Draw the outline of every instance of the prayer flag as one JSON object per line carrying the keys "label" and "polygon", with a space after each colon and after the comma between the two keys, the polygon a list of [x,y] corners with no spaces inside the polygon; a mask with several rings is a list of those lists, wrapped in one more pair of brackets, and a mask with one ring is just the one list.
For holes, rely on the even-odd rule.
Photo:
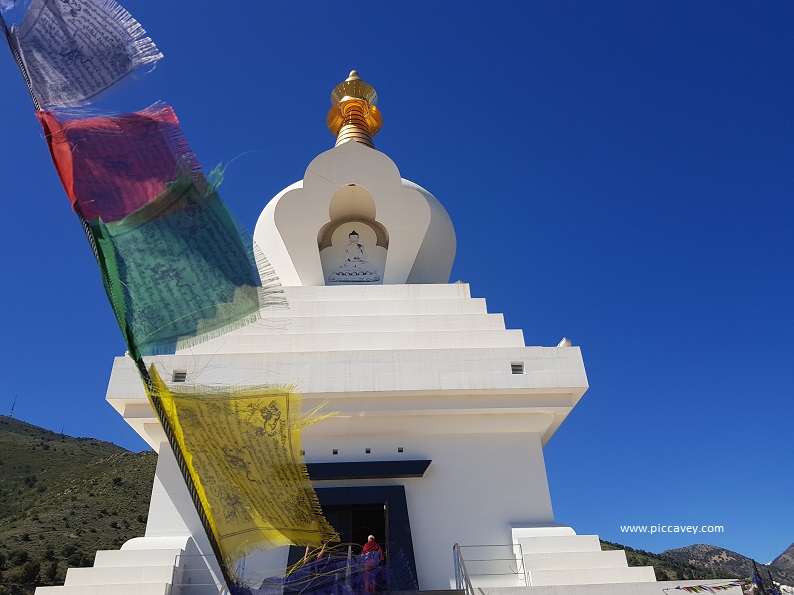
{"label": "prayer flag", "polygon": [[83,103],[105,90],[140,66],[158,61],[162,55],[140,24],[121,6],[112,0],[33,0],[21,24],[8,30],[7,35],[12,51],[20,56],[20,67],[35,101],[44,106],[71,106]]}
{"label": "prayer flag", "polygon": [[150,399],[157,401],[170,426],[222,554],[227,568],[232,568],[237,560],[255,550],[290,544],[318,546],[336,535],[323,516],[301,455],[300,430],[323,417],[306,418],[302,415],[300,395],[289,388],[257,387],[181,387],[177,390],[167,387],[153,365],[150,369]]}
{"label": "prayer flag", "polygon": [[[729,590],[735,587],[741,587],[743,582],[736,580],[728,583],[708,585],[701,585],[683,586],[679,585],[674,588],[677,590],[683,590],[692,593],[697,593],[708,592],[712,593],[725,590]],[[669,589],[663,589],[666,593]]]}
{"label": "prayer flag", "polygon": [[286,304],[281,287],[263,257],[255,258],[251,238],[236,222],[213,190],[200,191],[188,176],[173,183],[156,199],[117,222],[83,221],[98,260],[107,292],[132,357],[167,353],[216,336],[258,319],[260,306]]}
{"label": "prayer flag", "polygon": [[75,211],[89,221],[100,217],[106,223],[120,220],[161,194],[168,183],[184,175],[192,173],[199,184],[204,180],[198,174],[200,167],[185,138],[173,109],[162,103],[157,103],[144,110],[130,114],[108,117],[71,118],[60,112],[42,111],[36,112],[44,130],[54,164]]}

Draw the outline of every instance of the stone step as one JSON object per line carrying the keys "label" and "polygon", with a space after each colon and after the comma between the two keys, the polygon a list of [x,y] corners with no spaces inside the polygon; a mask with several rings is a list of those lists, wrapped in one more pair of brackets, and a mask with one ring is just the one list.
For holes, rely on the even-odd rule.
{"label": "stone step", "polygon": [[123,585],[118,584],[104,585],[55,586],[43,587],[37,587],[34,595],[170,595],[171,585],[167,583],[151,583],[149,584]]}
{"label": "stone step", "polygon": [[271,307],[263,310],[263,317],[273,319],[299,317],[348,316],[377,315],[390,316],[408,314],[422,315],[443,314],[487,314],[485,299],[479,298],[455,299],[440,298],[429,300],[390,299],[387,300],[301,301],[290,302],[289,307]]}
{"label": "stone step", "polygon": [[338,333],[355,332],[430,331],[481,330],[505,330],[504,316],[498,313],[486,313],[461,315],[451,314],[409,314],[401,313],[390,316],[372,315],[321,317],[297,317],[283,316],[277,321],[272,320],[267,316],[227,334],[231,336],[242,336],[253,335],[262,336],[299,334]]}
{"label": "stone step", "polygon": [[530,586],[574,585],[636,583],[655,582],[655,575],[653,567],[603,568],[552,570],[536,570],[528,572]]}
{"label": "stone step", "polygon": [[171,563],[166,565],[150,566],[95,567],[81,568],[68,568],[66,576],[64,586],[120,585],[131,584],[164,583],[171,583],[174,572],[174,565]]}
{"label": "stone step", "polygon": [[159,565],[174,565],[178,556],[182,554],[183,549],[154,549],[150,550],[103,550],[97,551],[94,563],[94,568],[105,567],[121,567]]}
{"label": "stone step", "polygon": [[283,287],[284,293],[288,301],[292,302],[303,301],[345,301],[368,300],[419,300],[448,299],[470,299],[470,286],[465,283],[450,283],[448,284],[415,284],[381,285],[297,286],[289,286]]}
{"label": "stone step", "polygon": [[189,350],[194,354],[215,354],[222,342],[224,354],[245,353],[282,353],[316,351],[364,351],[388,349],[448,349],[524,347],[523,331],[517,330],[486,330],[426,331],[419,332],[405,331],[366,332],[363,328],[358,330],[363,332],[339,332],[323,334],[287,334],[227,336],[193,346]]}
{"label": "stone step", "polygon": [[527,537],[519,537],[517,542],[521,545],[522,555],[533,554],[540,554],[564,552],[601,552],[600,540],[597,535],[559,535],[557,536]]}
{"label": "stone step", "polygon": [[[727,582],[731,579],[715,579],[707,581],[687,581],[645,582],[606,584],[562,585],[558,586],[526,587],[476,587],[477,595],[662,595],[666,593],[677,593],[683,587],[701,584],[716,584]],[[725,595],[742,595],[742,587],[732,587],[725,591]]]}
{"label": "stone step", "polygon": [[624,550],[611,550],[607,551],[567,552],[524,554],[523,558],[525,567],[527,571],[542,570],[563,570],[605,568],[624,568],[628,566]]}

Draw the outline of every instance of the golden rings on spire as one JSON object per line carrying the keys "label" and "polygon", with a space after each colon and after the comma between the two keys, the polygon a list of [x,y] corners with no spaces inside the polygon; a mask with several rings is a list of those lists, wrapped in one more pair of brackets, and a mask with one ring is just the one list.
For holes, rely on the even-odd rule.
{"label": "golden rings on spire", "polygon": [[327,125],[329,129],[337,138],[336,146],[351,140],[362,143],[374,149],[372,138],[378,133],[382,126],[382,117],[376,106],[377,100],[377,94],[372,86],[360,79],[357,72],[353,70],[348,78],[337,86],[331,94],[331,102],[333,106],[327,115]]}

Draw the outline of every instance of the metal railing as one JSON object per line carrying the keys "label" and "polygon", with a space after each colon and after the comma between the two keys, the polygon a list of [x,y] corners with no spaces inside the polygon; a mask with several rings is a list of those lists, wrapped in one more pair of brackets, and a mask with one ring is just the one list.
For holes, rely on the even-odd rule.
{"label": "metal railing", "polygon": [[466,595],[476,595],[472,584],[470,580],[460,548],[459,544],[455,543],[453,546],[453,556],[456,584],[456,589],[465,591]]}
{"label": "metal railing", "polygon": [[221,574],[214,556],[197,554],[178,554],[175,560],[171,591],[171,595],[230,595],[230,592]]}
{"label": "metal railing", "polygon": [[[466,580],[471,585],[476,584],[480,586],[524,586],[528,584],[521,545],[517,544],[479,545],[470,545],[462,546],[455,543],[453,550],[458,588],[464,588],[468,595],[469,589],[466,585]],[[465,561],[462,553],[466,551]],[[457,579],[460,574],[460,583]]]}
{"label": "metal railing", "polygon": [[[333,559],[326,554],[324,558],[313,563],[298,565],[301,571],[285,577],[285,567],[273,568],[263,567],[260,560],[246,568],[246,558],[241,559],[237,565],[229,570],[231,580],[237,580],[240,588],[262,589],[272,593],[280,593],[286,588],[295,591],[313,591],[330,586],[331,590],[347,593],[365,593],[362,578],[370,575],[369,562],[376,562],[374,568],[379,568],[380,554],[354,555],[352,545],[348,545],[343,549],[339,548]],[[229,587],[225,581],[213,555],[182,554],[176,556],[172,577],[170,595],[229,595]],[[372,570],[373,575],[377,572]]]}

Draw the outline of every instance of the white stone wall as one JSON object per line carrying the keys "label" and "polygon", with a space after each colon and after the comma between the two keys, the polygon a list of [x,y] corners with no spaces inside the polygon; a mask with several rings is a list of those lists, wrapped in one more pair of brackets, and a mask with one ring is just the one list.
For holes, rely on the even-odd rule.
{"label": "white stone wall", "polygon": [[[502,316],[488,313],[484,299],[471,298],[467,284],[333,287],[286,287],[289,308],[270,311],[257,323],[173,355],[148,358],[168,381],[175,370],[186,371],[188,384],[227,385],[297,384],[306,411],[327,400],[327,409],[338,414],[304,430],[303,445],[308,462],[425,459],[433,460],[423,478],[370,480],[377,485],[405,484],[419,583],[423,589],[448,589],[452,575],[452,544],[512,543],[511,527],[554,523],[542,448],[587,388],[587,381],[578,348],[525,347],[521,331],[506,330]],[[165,535],[183,532],[200,533],[196,515],[169,451],[158,469],[147,535]],[[163,438],[131,360],[117,359],[108,389],[108,400],[159,450]],[[318,482],[318,488],[366,484],[362,481]],[[510,364],[521,362],[524,373],[514,374]]]}

